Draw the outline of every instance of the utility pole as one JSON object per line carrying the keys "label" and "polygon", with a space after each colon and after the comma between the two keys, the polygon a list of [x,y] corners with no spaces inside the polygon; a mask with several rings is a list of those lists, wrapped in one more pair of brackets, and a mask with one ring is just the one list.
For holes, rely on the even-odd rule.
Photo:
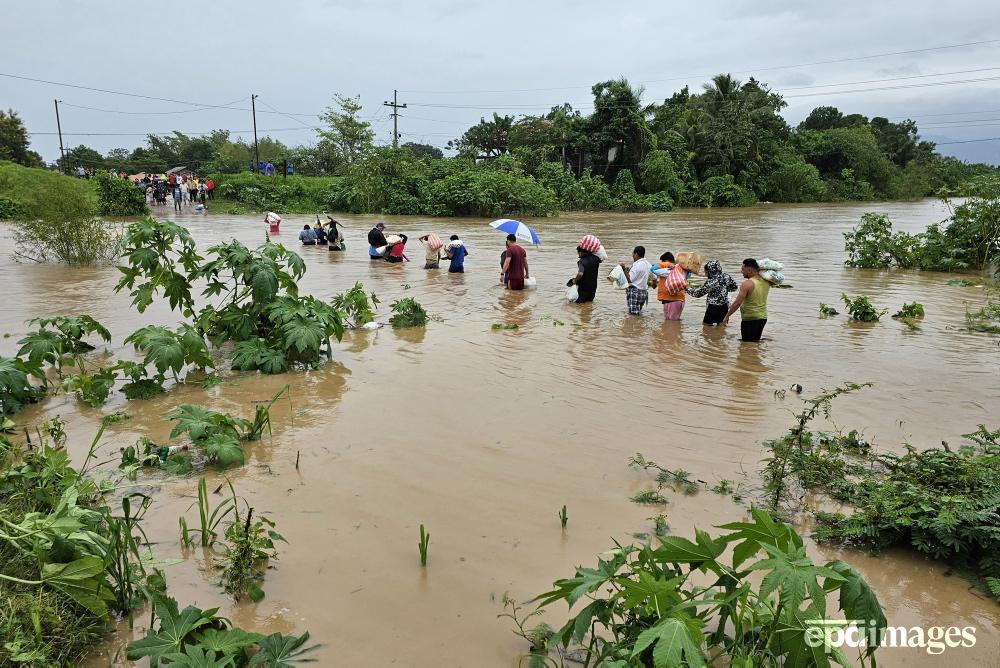
{"label": "utility pole", "polygon": [[385,101],[383,104],[394,109],[391,115],[393,118],[393,147],[398,148],[398,139],[399,135],[398,130],[398,110],[407,108],[407,103],[399,104],[397,97],[398,91],[394,89],[394,94],[392,103]]}
{"label": "utility pole", "polygon": [[62,170],[64,173],[68,167],[65,163],[65,154],[61,130],[61,126],[59,114],[58,99],[54,99],[57,128],[59,139],[61,159],[60,161]]}
{"label": "utility pole", "polygon": [[255,106],[255,100],[257,95],[253,93],[251,98],[252,104],[253,124],[254,138],[254,151],[255,155],[254,172],[259,173],[259,149],[258,144],[256,123]]}

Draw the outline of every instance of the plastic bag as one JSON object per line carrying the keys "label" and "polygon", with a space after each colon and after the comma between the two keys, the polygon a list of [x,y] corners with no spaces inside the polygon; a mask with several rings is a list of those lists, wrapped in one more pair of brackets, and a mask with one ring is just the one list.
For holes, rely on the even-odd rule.
{"label": "plastic bag", "polygon": [[578,286],[575,283],[567,288],[566,293],[566,297],[567,301],[574,302],[578,300],[579,296]]}
{"label": "plastic bag", "polygon": [[524,280],[524,285],[525,289],[535,289],[537,286],[537,281],[535,277],[529,277]]}
{"label": "plastic bag", "polygon": [[758,265],[761,270],[782,271],[784,268],[783,264],[770,258],[758,259]]}
{"label": "plastic bag", "polygon": [[613,282],[616,287],[622,289],[626,288],[628,283],[625,273],[621,265],[615,265],[608,276],[608,280]]}
{"label": "plastic bag", "polygon": [[602,262],[606,261],[608,257],[608,254],[602,243],[594,253]]}
{"label": "plastic bag", "polygon": [[667,275],[665,282],[665,287],[668,293],[675,293],[682,292],[687,286],[684,270],[677,266]]}
{"label": "plastic bag", "polygon": [[784,282],[785,276],[780,271],[767,269],[760,272],[760,277],[773,285],[779,285]]}

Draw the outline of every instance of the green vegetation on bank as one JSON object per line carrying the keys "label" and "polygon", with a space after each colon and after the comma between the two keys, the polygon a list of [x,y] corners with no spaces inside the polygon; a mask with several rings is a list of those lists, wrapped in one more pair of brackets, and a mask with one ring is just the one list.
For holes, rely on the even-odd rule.
{"label": "green vegetation on bank", "polygon": [[[639,666],[661,668],[711,665],[785,667],[845,665],[874,666],[879,637],[888,624],[878,599],[865,580],[849,565],[839,560],[816,565],[806,553],[802,540],[789,525],[774,521],[765,511],[753,510],[749,521],[721,525],[727,532],[716,537],[696,528],[694,541],[676,536],[658,536],[654,544],[616,546],[599,558],[595,568],[577,568],[574,577],[555,581],[554,589],[537,597],[539,609],[521,616],[521,608],[505,597],[506,617],[515,622],[515,632],[530,643],[531,666]],[[870,620],[860,631],[862,642],[854,665],[839,649],[809,641],[815,630],[809,620],[840,618]],[[557,631],[543,623],[527,628],[526,623],[553,603],[583,606]]]}
{"label": "green vegetation on bank", "polygon": [[[811,430],[808,425],[820,415],[829,416],[833,399],[871,385],[848,384],[805,401],[804,406],[787,434],[764,444],[770,452],[763,474],[767,508],[773,512],[809,512],[817,519],[816,539],[867,548],[907,547],[967,572],[985,591],[1000,577],[1000,430],[990,431],[985,425],[962,437],[968,442],[954,449],[948,444],[920,450],[906,442],[902,454],[878,451],[857,432],[835,433]],[[845,505],[838,513],[816,509],[825,498]]]}
{"label": "green vegetation on bank", "polygon": [[[180,612],[176,602],[166,594],[166,580],[156,567],[151,546],[159,541],[148,537],[143,527],[144,515],[154,499],[111,480],[98,480],[90,466],[105,429],[125,417],[115,414],[105,417],[82,465],[73,467],[66,449],[66,434],[58,417],[41,424],[22,441],[11,436],[17,425],[5,420],[0,439],[0,665],[61,666],[79,665],[85,654],[106,636],[121,615],[130,619],[136,607],[147,603],[154,614],[148,632],[128,646],[128,659],[150,657],[153,666],[164,661],[171,664],[209,666],[235,665],[286,666],[315,647],[305,647],[309,633],[300,636],[276,634],[267,636],[238,629],[211,610],[202,611],[191,606]],[[274,540],[282,540],[265,517],[252,522],[253,510],[244,500],[245,514],[240,512],[235,491],[231,500],[232,516],[225,519],[225,553],[215,557],[223,574],[220,586],[237,598],[244,592],[257,601],[263,562],[274,554]]]}
{"label": "green vegetation on bank", "polygon": [[862,268],[917,268],[933,271],[985,270],[1000,257],[1000,175],[975,178],[967,184],[968,200],[955,206],[948,198],[944,200],[951,210],[951,214],[945,221],[928,226],[924,232],[913,234],[894,230],[887,214],[865,213],[857,226],[845,234],[846,266]]}
{"label": "green vegetation on bank", "polygon": [[[623,79],[604,81],[592,86],[593,111],[587,115],[565,103],[541,115],[508,116],[495,113],[466,130],[446,147],[455,154],[446,158],[438,147],[410,143],[398,148],[376,147],[374,132],[357,98],[335,95],[332,106],[319,116],[316,144],[291,148],[265,136],[258,146],[260,161],[276,165],[279,176],[253,178],[248,172],[256,161],[254,147],[222,130],[196,137],[177,132],[170,136],[149,135],[146,147],[112,150],[105,156],[83,145],[69,150],[61,166],[157,173],[182,165],[214,178],[222,198],[247,209],[303,212],[323,209],[370,213],[437,215],[549,215],[561,210],[663,211],[675,206],[749,206],[759,201],[796,202],[918,198],[943,191],[961,194],[968,179],[997,171],[993,166],[968,164],[936,154],[934,143],[921,140],[916,123],[845,113],[830,106],[817,107],[795,128],[779,114],[787,106],[781,95],[753,77],[743,82],[725,73],[712,78],[700,92],[684,88],[661,102],[643,102],[644,91]],[[5,152],[29,160],[26,147],[18,144]],[[286,179],[281,174],[286,163],[293,165],[294,175]]]}

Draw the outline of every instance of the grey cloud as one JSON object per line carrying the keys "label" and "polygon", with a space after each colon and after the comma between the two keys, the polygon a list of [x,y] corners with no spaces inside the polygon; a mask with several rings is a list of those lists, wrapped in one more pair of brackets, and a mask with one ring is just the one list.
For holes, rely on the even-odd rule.
{"label": "grey cloud", "polygon": [[[186,18],[184,5],[160,25],[141,6],[126,10],[112,0],[83,3],[36,0],[29,3],[6,3],[4,24],[12,26],[0,47],[4,72],[190,101],[220,103],[259,94],[261,101],[286,112],[320,113],[336,92],[361,95],[365,116],[375,119],[380,140],[390,137],[382,103],[396,87],[402,91],[400,100],[412,104],[400,120],[400,131],[441,145],[490,111],[421,104],[492,105],[502,114],[541,112],[562,101],[587,106],[592,83],[621,75],[646,84],[646,100],[661,100],[686,84],[696,91],[713,73],[730,72],[744,80],[753,75],[777,89],[987,67],[995,61],[998,44],[818,65],[804,64],[990,38],[1000,16],[1000,4],[955,0],[945,13],[931,0],[913,0],[905,5],[851,0],[831,4],[785,0],[693,3],[511,0],[507,2],[348,0],[223,1],[199,4],[196,19]],[[797,123],[815,106],[832,103],[847,112],[894,116],[926,114],[1000,107],[996,86],[982,84],[790,98],[786,118]],[[68,136],[68,145],[84,142],[100,150],[141,144],[143,131],[249,129],[249,112],[220,110],[153,116],[111,114],[67,108],[62,121],[65,132],[136,132],[138,137]],[[5,79],[0,84],[0,105],[19,109],[31,132],[54,132],[53,97],[80,105],[134,111],[181,111],[191,107]],[[293,144],[313,141],[315,135],[287,117],[259,113],[258,128],[281,129],[274,137]],[[33,147],[51,161],[59,152],[53,135],[34,135]],[[966,133],[987,133],[990,128],[966,128]]]}

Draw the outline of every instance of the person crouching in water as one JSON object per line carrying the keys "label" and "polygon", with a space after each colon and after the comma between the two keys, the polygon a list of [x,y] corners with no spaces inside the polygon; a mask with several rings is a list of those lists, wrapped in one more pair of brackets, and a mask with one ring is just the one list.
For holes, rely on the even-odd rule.
{"label": "person crouching in water", "polygon": [[400,241],[392,245],[389,249],[388,249],[385,260],[391,263],[400,263],[404,261],[409,261],[404,252],[407,239],[407,235],[400,235]]}
{"label": "person crouching in water", "polygon": [[314,232],[310,226],[306,224],[301,232],[300,230],[299,238],[303,245],[316,245],[316,237]]}
{"label": "person crouching in water", "polygon": [[[667,276],[659,275],[657,290],[657,297],[662,305],[665,320],[680,320],[684,305],[686,285],[685,280],[685,288],[671,292],[667,286]],[[674,255],[668,251],[660,256],[659,269],[673,269],[677,267]]]}
{"label": "person crouching in water", "polygon": [[377,249],[387,246],[387,242],[384,234],[385,226],[384,222],[378,222],[369,232],[367,237],[369,244],[368,252],[371,260],[377,260],[382,259],[382,255]]}
{"label": "person crouching in water", "polygon": [[727,314],[729,307],[728,293],[736,291],[738,287],[734,279],[722,270],[721,263],[716,258],[707,262],[704,268],[707,280],[701,287],[687,291],[689,295],[696,298],[706,296],[706,309],[703,321],[704,324],[714,326],[720,324]]}

